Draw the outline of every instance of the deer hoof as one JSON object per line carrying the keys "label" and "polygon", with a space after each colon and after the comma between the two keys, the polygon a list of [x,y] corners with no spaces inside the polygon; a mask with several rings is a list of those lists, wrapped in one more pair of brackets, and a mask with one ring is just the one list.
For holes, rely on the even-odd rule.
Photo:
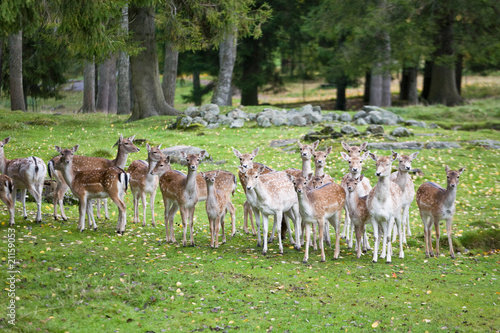
{"label": "deer hoof", "polygon": [[94,227],[94,231],[97,231],[97,227]]}
{"label": "deer hoof", "polygon": [[455,259],[456,258],[454,254],[452,254],[449,256],[453,259]]}
{"label": "deer hoof", "polygon": [[320,259],[322,260],[319,262],[323,263],[327,261],[325,259]]}
{"label": "deer hoof", "polygon": [[389,261],[386,261],[386,264],[391,264],[393,262]]}
{"label": "deer hoof", "polygon": [[377,263],[377,260],[372,260],[372,263]]}
{"label": "deer hoof", "polygon": [[308,261],[304,259],[303,262],[303,264],[307,264],[308,262]]}

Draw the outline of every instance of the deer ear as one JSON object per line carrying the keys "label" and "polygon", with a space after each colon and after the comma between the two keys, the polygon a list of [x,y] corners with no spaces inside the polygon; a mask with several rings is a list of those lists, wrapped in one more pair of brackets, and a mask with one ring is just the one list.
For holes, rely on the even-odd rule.
{"label": "deer ear", "polygon": [[73,153],[77,151],[79,147],[79,145],[75,145],[72,149]]}
{"label": "deer ear", "polygon": [[376,163],[377,160],[377,156],[373,153],[370,152],[369,155]]}
{"label": "deer ear", "polygon": [[416,152],[409,155],[409,156],[411,160],[415,159],[419,153],[420,152]]}
{"label": "deer ear", "polygon": [[62,152],[62,151],[61,147],[60,147],[56,145],[55,148],[56,151],[60,153]]}
{"label": "deer ear", "polygon": [[259,152],[259,148],[258,147],[256,148],[252,151],[252,154],[254,157],[257,156],[258,152]]}
{"label": "deer ear", "polygon": [[342,158],[346,161],[349,161],[349,155],[347,153],[343,152],[340,153]]}
{"label": "deer ear", "polygon": [[459,174],[461,174],[465,171],[465,167],[463,167],[458,170]]}
{"label": "deer ear", "polygon": [[4,139],[3,142],[5,144],[6,144],[10,141],[11,137],[8,137]]}
{"label": "deer ear", "polygon": [[219,175],[221,170],[217,170],[214,176],[214,178],[217,178]]}
{"label": "deer ear", "polygon": [[239,158],[241,158],[241,153],[237,150],[234,148],[232,149],[235,156]]}
{"label": "deer ear", "polygon": [[299,148],[302,148],[303,146],[300,142],[299,140],[298,143]]}
{"label": "deer ear", "polygon": [[287,173],[286,175],[287,175],[290,181],[294,182],[295,181],[295,177],[292,175]]}
{"label": "deer ear", "polygon": [[362,160],[364,160],[368,158],[369,156],[369,152],[365,152],[361,157]]}
{"label": "deer ear", "polygon": [[447,166],[449,165],[445,165],[445,171],[447,174],[450,170],[451,169]]}
{"label": "deer ear", "polygon": [[342,141],[341,144],[343,148],[347,151],[348,151],[350,147],[348,143],[347,145],[347,143]]}
{"label": "deer ear", "polygon": [[393,151],[391,151],[392,153],[392,161],[395,161],[397,158],[398,160],[399,154]]}
{"label": "deer ear", "polygon": [[306,178],[307,181],[309,181],[313,178],[313,174],[311,173],[309,173]]}
{"label": "deer ear", "polygon": [[265,166],[263,165],[261,165],[258,170],[258,174],[260,175],[261,173],[265,171]]}
{"label": "deer ear", "polygon": [[360,150],[363,151],[367,148],[368,142],[365,142],[360,145]]}
{"label": "deer ear", "polygon": [[151,146],[148,144],[150,143],[146,143],[146,148],[149,153],[151,149]]}
{"label": "deer ear", "polygon": [[133,141],[134,141],[136,135],[134,135],[130,137],[129,136],[128,140]]}
{"label": "deer ear", "polygon": [[199,154],[200,159],[204,157],[207,152],[205,151],[207,150],[202,150]]}
{"label": "deer ear", "polygon": [[203,172],[201,172],[199,173],[201,177],[205,179],[205,173]]}
{"label": "deer ear", "polygon": [[325,153],[327,157],[331,152],[332,150],[332,146],[329,146],[326,150]]}
{"label": "deer ear", "polygon": [[180,154],[182,158],[186,158],[187,156],[187,154],[183,151],[181,151]]}
{"label": "deer ear", "polygon": [[159,149],[161,149],[162,143],[161,143],[156,147]]}
{"label": "deer ear", "polygon": [[359,181],[362,181],[364,177],[364,176],[362,173],[359,178]]}
{"label": "deer ear", "polygon": [[319,140],[316,141],[311,145],[312,149],[316,149],[317,148],[319,144]]}

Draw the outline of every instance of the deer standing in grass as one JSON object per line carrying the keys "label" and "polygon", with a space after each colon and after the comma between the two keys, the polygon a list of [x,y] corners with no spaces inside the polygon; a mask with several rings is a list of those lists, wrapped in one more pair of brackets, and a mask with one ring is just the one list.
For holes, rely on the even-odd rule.
{"label": "deer standing in grass", "polygon": [[319,236],[319,241],[321,253],[321,261],[325,262],[325,256],[323,240],[323,232],[328,229],[324,227],[327,220],[333,225],[336,232],[336,242],[334,255],[334,259],[338,259],[340,251],[340,215],[346,199],[346,194],[344,190],[340,185],[333,183],[329,183],[316,189],[308,190],[307,186],[310,181],[311,174],[308,178],[289,176],[295,187],[298,199],[300,216],[305,225],[306,230],[305,232],[306,236],[305,253],[303,262],[307,263],[309,256],[310,232],[311,224],[318,224]]}
{"label": "deer standing in grass", "polygon": [[[360,156],[363,151],[365,151],[368,144],[368,142],[366,142],[362,143],[359,147],[357,146],[351,146],[347,143],[345,142],[341,142],[342,147],[346,150],[349,157],[353,157]],[[351,225],[348,223],[349,215],[347,211],[346,212],[344,222],[344,227],[342,232],[341,237],[346,239],[346,241],[349,241],[352,237],[349,235],[353,233],[350,230]],[[367,180],[369,185],[369,180],[366,178],[365,183]],[[355,175],[352,177],[356,177]],[[351,246],[352,248],[352,243]]]}
{"label": "deer standing in grass", "polygon": [[55,148],[61,155],[54,165],[55,169],[61,172],[65,181],[69,186],[74,195],[79,199],[79,220],[78,229],[82,232],[85,228],[85,217],[89,200],[97,198],[105,198],[109,196],[117,206],[119,211],[118,217],[117,232],[123,234],[125,230],[126,222],[126,206],[123,200],[128,186],[129,176],[124,170],[115,166],[103,169],[76,171],[73,165],[74,154],[78,149],[78,144],[70,149],[62,149],[56,145]]}
{"label": "deer standing in grass", "polygon": [[[263,235],[263,248],[262,253],[264,256],[267,252],[268,216],[273,214],[278,230],[279,250],[282,255],[283,249],[281,235],[281,224],[284,213],[295,222],[296,240],[294,245],[300,244],[299,238],[300,232],[300,217],[297,197],[292,183],[285,172],[276,172],[264,174],[265,166],[261,166],[258,170],[253,169],[246,169],[240,166],[239,169],[244,175],[245,179],[247,200],[250,204],[256,217],[257,223],[260,219],[260,214],[262,214]],[[259,247],[261,243],[260,231],[257,235],[258,242]]]}
{"label": "deer standing in grass", "polygon": [[391,238],[391,232],[396,221],[399,233],[399,241],[400,247],[399,258],[404,258],[401,223],[402,196],[402,192],[399,186],[390,180],[391,168],[392,164],[398,157],[397,153],[387,156],[377,156],[373,153],[369,153],[370,157],[376,162],[376,174],[378,181],[375,187],[373,187],[368,196],[367,202],[367,206],[374,231],[374,239],[373,262],[377,262],[380,237],[379,228],[383,231],[383,241],[381,258],[386,258],[387,263],[391,262],[392,249]]}
{"label": "deer standing in grass", "polygon": [[8,176],[11,178],[13,186],[12,191],[12,200],[15,207],[17,190],[21,190],[21,200],[23,208],[23,217],[27,219],[26,206],[26,190],[34,197],[37,207],[37,212],[35,222],[40,223],[42,222],[41,206],[42,202],[42,194],[45,176],[47,171],[44,161],[37,157],[32,156],[27,158],[19,158],[8,160],[5,155],[4,147],[10,140],[10,136],[1,141],[0,142],[0,173]]}
{"label": "deer standing in grass", "polygon": [[154,214],[154,203],[156,192],[158,186],[159,178],[157,175],[152,175],[151,172],[161,158],[166,156],[161,151],[161,144],[155,147],[146,144],[148,155],[148,162],[140,160],[133,161],[130,165],[128,169],[130,176],[130,186],[133,196],[134,212],[133,223],[139,223],[139,198],[141,199],[143,210],[143,215],[142,226],[146,226],[146,195],[150,194],[150,205],[152,224],[154,227],[156,226]]}
{"label": "deer standing in grass", "polygon": [[[414,184],[409,172],[411,169],[411,163],[420,152],[416,152],[409,155],[398,154],[398,170],[390,175],[390,180],[398,184],[401,189],[403,193],[402,204],[402,208],[403,212],[402,217],[402,227],[403,243],[406,243],[406,235],[411,236],[411,231],[409,219],[409,210],[412,203],[415,197],[415,193]],[[393,150],[391,154],[396,154]],[[396,234],[394,232],[394,237]],[[393,241],[395,240],[393,237]]]}
{"label": "deer standing in grass", "polygon": [[12,226],[14,225],[14,218],[15,212],[14,203],[12,199],[13,189],[14,187],[13,182],[11,178],[7,176],[2,174],[1,176],[0,174],[0,200],[2,200],[5,204],[6,205],[9,212],[9,225]]}
{"label": "deer standing in grass", "polygon": [[[73,167],[76,171],[80,171],[100,169],[105,169],[115,166],[121,169],[125,168],[126,163],[129,153],[134,153],[139,152],[139,148],[134,145],[135,135],[125,139],[121,134],[116,144],[118,146],[116,158],[112,160],[98,157],[92,157],[77,155],[73,156]],[[65,213],[63,204],[64,194],[68,191],[69,187],[61,173],[55,170],[54,166],[60,158],[60,154],[49,161],[48,164],[49,176],[54,178],[56,181],[56,188],[53,195],[54,215],[54,219],[58,220],[57,207],[60,206],[61,216],[64,221],[68,220]],[[108,219],[107,201],[104,199],[105,211],[105,218]],[[90,202],[89,204],[89,223],[93,219]],[[94,229],[98,228],[93,221]]]}
{"label": "deer standing in grass", "polygon": [[231,192],[216,189],[214,185],[216,180],[220,173],[220,170],[210,172],[200,173],[206,182],[207,192],[207,198],[205,204],[205,206],[209,222],[211,238],[211,248],[219,248],[219,228],[222,228],[222,243],[226,243],[226,238],[224,230],[224,217],[226,213],[228,204],[230,202]]}
{"label": "deer standing in grass", "polygon": [[[241,153],[237,150],[233,148],[233,152],[235,156],[239,158],[240,162],[240,166],[246,169],[257,169],[263,166],[265,167],[263,174],[274,172],[274,170],[260,163],[257,163],[253,161],[259,152],[259,148],[255,148],[251,153]],[[245,201],[244,206],[244,220],[243,229],[245,233],[249,234],[248,225],[248,218],[250,221],[253,235],[257,234],[254,224],[252,214],[252,208],[248,201]],[[246,195],[246,186],[245,177],[243,172],[239,171],[238,174],[239,179],[245,193]],[[257,224],[260,225],[260,223]]]}
{"label": "deer standing in grass", "polygon": [[367,242],[362,240],[363,234],[366,238],[366,232],[365,227],[369,217],[369,213],[367,207],[367,200],[368,196],[365,194],[360,185],[364,177],[362,174],[359,178],[353,178],[349,176],[347,177],[345,182],[347,190],[347,194],[346,203],[351,222],[355,230],[356,240],[356,251],[358,260],[361,256],[361,249],[363,246],[363,252],[367,252]]}
{"label": "deer standing in grass", "polygon": [[191,246],[195,246],[194,237],[194,215],[195,207],[199,199],[197,181],[197,172],[200,161],[205,155],[207,151],[203,150],[198,154],[187,154],[181,151],[181,156],[186,160],[188,168],[188,175],[176,170],[170,170],[169,157],[161,159],[150,173],[153,175],[160,175],[159,181],[164,203],[165,213],[166,241],[176,243],[173,227],[173,221],[175,213],[179,208],[183,226],[183,246],[187,246],[186,236],[188,223],[190,227],[190,242]]}
{"label": "deer standing in grass", "polygon": [[424,225],[424,236],[426,256],[434,256],[432,245],[432,225],[434,225],[436,232],[436,256],[439,256],[439,241],[440,237],[439,220],[445,220],[451,258],[455,259],[452,241],[452,220],[456,210],[455,203],[459,179],[465,168],[460,168],[458,171],[452,170],[447,165],[445,169],[447,177],[447,188],[445,189],[432,182],[426,182],[419,187],[416,194],[416,200],[420,211],[420,215]]}
{"label": "deer standing in grass", "polygon": [[[361,177],[362,167],[363,169],[363,162],[370,156],[366,152],[360,156],[353,154],[353,156],[350,156],[344,152],[341,152],[341,155],[344,160],[348,162],[349,166],[349,172],[342,178],[341,185],[347,193],[348,192],[347,183],[347,179],[350,178],[360,179],[360,183],[357,187],[357,192],[360,196],[364,196],[368,195],[372,188],[369,179],[365,177]],[[350,228],[351,222],[350,217],[349,206],[346,204],[344,208],[345,212],[344,230],[347,228],[346,240],[348,241],[348,248],[351,249],[353,245],[353,237],[352,233],[355,230]],[[363,233],[363,249],[365,250],[370,249],[367,236],[366,229]],[[349,232],[351,233],[349,236]]]}

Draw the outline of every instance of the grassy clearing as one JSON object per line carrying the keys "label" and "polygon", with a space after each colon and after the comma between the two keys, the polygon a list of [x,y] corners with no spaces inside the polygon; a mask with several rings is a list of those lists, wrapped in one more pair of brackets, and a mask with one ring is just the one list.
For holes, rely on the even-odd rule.
{"label": "grassy clearing", "polygon": [[[358,260],[342,240],[340,261],[332,261],[333,249],[327,249],[327,263],[320,263],[319,252],[312,251],[309,265],[301,264],[303,253],[297,251],[285,240],[285,255],[279,255],[277,245],[271,243],[267,257],[263,257],[256,245],[256,236],[242,234],[244,193],[239,186],[233,200],[237,210],[237,235],[217,250],[209,249],[209,229],[203,203],[198,205],[195,216],[195,247],[181,247],[165,243],[165,233],[162,223],[156,228],[131,224],[132,198],[129,193],[126,198],[129,221],[125,236],[114,235],[118,212],[111,203],[111,221],[100,221],[98,231],[76,232],[78,206],[67,206],[68,224],[52,220],[52,203],[43,203],[43,225],[35,225],[35,204],[28,203],[28,221],[22,220],[20,203],[16,205],[15,243],[18,266],[16,327],[9,325],[2,309],[0,325],[8,331],[31,332],[78,332],[93,331],[143,332],[232,330],[251,331],[349,331],[353,329],[411,331],[498,331],[498,305],[500,301],[498,241],[499,237],[500,152],[469,144],[469,140],[500,139],[495,130],[468,131],[436,129],[437,136],[416,136],[409,139],[420,141],[459,141],[463,148],[450,150],[422,150],[413,164],[425,171],[425,176],[413,179],[417,187],[426,180],[445,185],[444,166],[467,168],[459,186],[453,236],[460,254],[455,261],[449,258],[445,241],[442,257],[426,259],[424,254],[423,229],[415,204],[411,210],[410,221],[413,234],[405,250],[405,259],[394,258],[392,265],[371,263],[371,252]],[[114,144],[120,133],[166,146],[189,144],[206,148],[215,161],[226,161],[222,168],[234,172],[238,163],[230,148],[246,152],[256,147],[262,148],[256,160],[277,169],[301,166],[298,154],[269,146],[270,140],[299,138],[311,128],[259,128],[251,124],[243,129],[222,128],[192,132],[166,130],[172,117],[158,117],[127,124],[124,116],[65,114],[60,115],[13,112],[2,110],[0,114],[0,139],[13,136],[5,150],[9,158],[36,155],[47,161],[56,154],[53,145],[65,147],[80,144],[81,154],[115,156]],[[499,99],[475,102],[466,107],[454,108],[446,115],[456,120],[482,113],[498,122]],[[347,172],[347,164],[339,158],[340,141],[323,141],[322,147],[332,145],[334,151],[328,159],[327,172],[337,179]],[[6,282],[7,273],[8,213],[2,204],[0,208],[0,231],[2,236],[0,277]],[[406,118],[441,112],[439,107],[427,108],[394,109]],[[163,219],[162,195],[157,193],[155,214],[158,222]],[[364,174],[375,182],[373,162],[368,162]],[[129,156],[129,161],[146,158],[145,146],[140,153]],[[180,218],[176,216],[176,239],[181,237]],[[215,165],[201,165],[201,171],[216,169]],[[413,128],[415,134],[427,133],[431,130]],[[367,141],[379,141],[383,139],[368,137]]]}

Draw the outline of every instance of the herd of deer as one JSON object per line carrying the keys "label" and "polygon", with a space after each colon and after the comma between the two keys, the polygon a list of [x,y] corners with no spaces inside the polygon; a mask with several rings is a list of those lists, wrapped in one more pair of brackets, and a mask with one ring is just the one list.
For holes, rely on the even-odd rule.
{"label": "herd of deer", "polygon": [[[335,230],[334,260],[339,257],[340,237],[345,237],[352,249],[355,232],[357,257],[370,249],[365,227],[369,222],[373,227],[373,262],[377,262],[380,238],[382,242],[382,258],[391,263],[392,242],[399,238],[399,257],[404,259],[403,244],[410,235],[409,208],[415,197],[413,181],[409,174],[412,162],[418,154],[402,155],[395,152],[388,156],[378,156],[366,151],[367,142],[358,147],[342,142],[345,151],[340,155],[349,165],[349,171],[338,184],[324,172],[327,157],[333,150],[317,151],[318,141],[311,145],[299,145],[303,168],[277,171],[254,161],[260,148],[246,154],[233,149],[234,154],[240,161],[238,175],[246,196],[244,207],[244,232],[249,233],[248,222],[257,238],[257,245],[263,247],[262,253],[266,255],[268,242],[272,242],[276,230],[279,244],[279,252],[283,253],[281,230],[282,222],[286,224],[291,243],[299,250],[305,241],[304,262],[308,262],[312,228],[314,250],[318,237],[321,254],[321,261],[325,261],[324,242],[330,244],[329,222]],[[183,246],[187,245],[186,237],[188,224],[190,228],[190,244],[194,245],[194,231],[193,220],[196,203],[204,200],[210,228],[211,247],[219,247],[218,230],[222,228],[222,242],[225,243],[224,218],[229,211],[232,224],[231,236],[236,233],[235,208],[230,199],[236,188],[236,178],[230,171],[218,170],[198,173],[198,166],[206,151],[196,154],[181,154],[188,166],[187,174],[171,169],[170,158],[161,152],[161,145],[154,147],[147,144],[148,161],[134,160],[125,173],[124,169],[128,154],[140,151],[133,143],[135,135],[129,138],[120,137],[117,143],[118,151],[115,160],[75,155],[80,146],[64,149],[54,146],[59,155],[53,158],[47,164],[50,177],[55,179],[54,200],[54,218],[58,220],[58,206],[63,220],[67,220],[63,204],[63,196],[69,188],[79,200],[79,230],[84,231],[86,215],[90,226],[97,229],[92,210],[92,200],[110,198],[119,208],[117,232],[123,234],[126,224],[126,209],[124,197],[129,185],[133,194],[134,212],[133,223],[139,223],[139,197],[143,207],[142,225],[146,226],[146,194],[150,195],[152,225],[156,226],[154,215],[155,194],[159,184],[163,199],[167,242],[176,242],[173,222],[176,212],[180,210],[183,229]],[[10,141],[9,137],[0,142],[0,199],[7,205],[10,215],[10,225],[14,225],[14,208],[17,190],[22,190],[23,218],[27,217],[25,205],[26,190],[34,197],[37,204],[36,222],[41,222],[42,190],[47,169],[44,162],[38,157],[7,159],[3,147]],[[451,227],[459,178],[464,168],[454,171],[446,166],[447,184],[446,189],[432,182],[423,183],[416,192],[416,199],[424,227],[426,256],[434,256],[432,245],[431,230],[433,224],[436,231],[436,255],[439,255],[439,220],[445,220],[451,257],[455,258],[451,237]],[[370,158],[375,160],[377,183],[372,189],[369,179],[362,174],[363,163]],[[274,217],[273,229],[268,241],[269,215]],[[346,212],[342,236],[340,228],[342,208]],[[392,163],[398,159],[398,170],[392,173]],[[294,223],[295,239],[289,226],[289,219]],[[315,165],[314,175],[311,168],[312,159]],[[257,226],[255,231],[253,215]]]}

